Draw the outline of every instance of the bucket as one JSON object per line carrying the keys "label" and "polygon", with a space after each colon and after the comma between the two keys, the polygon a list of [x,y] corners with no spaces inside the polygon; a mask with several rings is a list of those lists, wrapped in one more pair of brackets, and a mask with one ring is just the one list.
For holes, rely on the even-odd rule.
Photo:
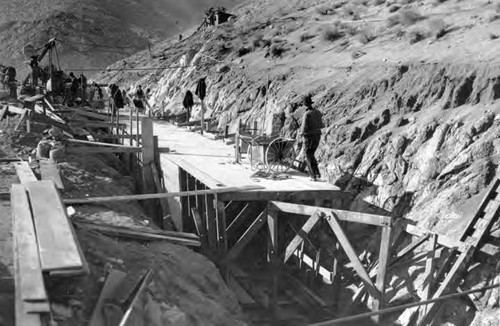
{"label": "bucket", "polygon": [[50,159],[55,162],[60,162],[64,157],[65,151],[66,150],[62,147],[58,148],[55,148],[51,150],[50,151]]}
{"label": "bucket", "polygon": [[39,158],[49,158],[50,152],[50,151],[52,147],[51,143],[48,141],[40,141],[37,146],[36,155]]}

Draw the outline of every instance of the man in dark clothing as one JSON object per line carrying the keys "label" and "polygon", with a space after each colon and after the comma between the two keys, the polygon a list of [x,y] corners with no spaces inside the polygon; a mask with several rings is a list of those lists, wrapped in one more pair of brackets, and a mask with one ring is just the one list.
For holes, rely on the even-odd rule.
{"label": "man in dark clothing", "polygon": [[315,157],[315,151],[317,150],[321,137],[321,128],[323,127],[322,114],[316,109],[312,107],[312,94],[304,95],[303,102],[307,109],[303,117],[300,133],[304,138],[306,161],[311,179],[311,180],[316,181],[321,177],[318,167],[318,163]]}
{"label": "man in dark clothing", "polygon": [[137,99],[142,100],[146,99],[145,98],[145,95],[141,85],[138,85],[138,90],[137,88],[136,95]]}

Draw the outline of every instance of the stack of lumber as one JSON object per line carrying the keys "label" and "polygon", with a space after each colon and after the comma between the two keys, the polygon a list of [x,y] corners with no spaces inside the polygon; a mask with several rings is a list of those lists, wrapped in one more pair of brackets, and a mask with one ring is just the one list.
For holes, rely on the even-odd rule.
{"label": "stack of lumber", "polygon": [[16,315],[17,325],[40,325],[41,315],[50,312],[50,306],[44,284],[44,275],[51,276],[70,276],[88,273],[88,267],[71,224],[68,219],[64,206],[53,181],[27,181],[22,184],[13,184],[11,190],[11,198],[13,225],[15,280],[16,288]]}

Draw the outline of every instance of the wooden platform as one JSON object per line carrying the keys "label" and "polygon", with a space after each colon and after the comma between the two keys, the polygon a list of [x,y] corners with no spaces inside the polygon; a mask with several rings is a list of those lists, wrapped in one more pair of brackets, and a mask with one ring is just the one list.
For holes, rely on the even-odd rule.
{"label": "wooden platform", "polygon": [[210,188],[225,187],[237,187],[245,185],[258,185],[266,188],[258,192],[274,191],[340,190],[327,182],[311,182],[306,174],[290,170],[288,174],[291,178],[283,180],[272,180],[250,177],[256,172],[251,170],[249,163],[244,154],[242,164],[234,164],[234,149],[232,145],[227,145],[221,141],[212,140],[197,133],[189,131],[161,121],[154,121],[154,134],[158,135],[160,147],[170,147],[171,153],[161,155],[162,164],[167,161],[172,162],[185,170]]}

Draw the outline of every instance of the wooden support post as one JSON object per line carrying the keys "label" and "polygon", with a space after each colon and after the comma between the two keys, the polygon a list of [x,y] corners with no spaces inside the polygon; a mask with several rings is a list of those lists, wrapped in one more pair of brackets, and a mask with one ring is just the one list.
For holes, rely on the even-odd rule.
{"label": "wooden support post", "polygon": [[236,163],[240,163],[241,162],[240,143],[240,132],[241,120],[239,119],[237,119],[237,126],[235,136],[235,161]]}
{"label": "wooden support post", "polygon": [[205,113],[205,108],[204,101],[205,100],[201,99],[201,128],[200,132],[202,136],[204,134],[205,126],[205,117],[204,119]]}
{"label": "wooden support post", "polygon": [[[142,126],[142,178],[142,193],[148,194],[155,193],[155,185],[151,165],[154,161],[154,148],[153,125],[152,119],[148,118],[142,118],[141,124]],[[154,217],[157,213],[155,208],[156,206],[156,201],[152,200],[153,201],[146,201],[144,206],[148,215]]]}
{"label": "wooden support post", "polygon": [[[191,214],[192,212],[192,208],[197,207],[196,204],[196,200],[197,196],[195,195],[190,195],[192,196],[188,196],[188,219],[186,222],[186,226],[189,230],[192,226],[191,222],[193,218]],[[188,173],[187,174],[187,179],[186,179],[188,191],[192,191],[196,189],[196,180],[193,176]]]}
{"label": "wooden support post", "polygon": [[[424,281],[423,297],[422,298],[423,300],[427,300],[431,299],[432,295],[432,289],[434,282],[435,264],[435,258],[437,243],[437,234],[431,234],[429,241],[429,251],[427,255],[425,274],[426,277]],[[427,314],[427,306],[423,306],[421,309],[421,313],[420,318],[423,318],[424,315]]]}
{"label": "wooden support post", "polygon": [[205,204],[206,214],[205,212],[208,237],[208,241],[210,249],[212,253],[216,252],[218,240],[217,242],[217,231],[216,214],[214,204],[214,196],[210,194],[205,194]]}
{"label": "wooden support post", "polygon": [[226,220],[225,205],[223,201],[218,200],[217,194],[214,198],[216,202],[216,210],[217,230],[219,254],[224,257],[227,252],[228,247],[226,230],[227,226],[226,227],[227,222]]}
{"label": "wooden support post", "polygon": [[265,210],[265,214],[267,215],[268,235],[267,254],[267,259],[271,266],[272,280],[272,287],[270,305],[270,311],[273,321],[273,325],[276,321],[276,314],[278,295],[278,252],[278,216],[279,212],[276,210],[270,209],[268,204]]}
{"label": "wooden support post", "polygon": [[129,116],[129,137],[130,135],[129,141],[129,145],[132,146],[133,146],[133,141],[132,137],[133,133],[133,113],[132,109],[130,109]]}
{"label": "wooden support post", "polygon": [[206,230],[205,224],[204,224],[200,214],[198,208],[192,208],[192,214],[193,218],[197,231],[198,236],[199,236],[202,248],[202,250],[206,250],[208,245]]}
{"label": "wooden support post", "polygon": [[[379,261],[377,277],[376,282],[376,286],[380,294],[380,298],[374,298],[374,310],[379,310],[384,308],[385,304],[385,299],[386,277],[387,271],[390,255],[390,250],[391,234],[392,228],[389,226],[385,226],[382,230],[380,246],[379,253]],[[379,319],[380,315],[376,315],[373,320],[377,323],[381,322]]]}
{"label": "wooden support post", "polygon": [[[182,197],[180,198],[181,206],[181,218],[179,227],[179,231],[183,232],[185,223],[189,215],[187,211],[188,206],[187,199],[189,197]],[[182,192],[187,191],[187,187],[186,176],[187,175],[186,171],[179,167],[179,190]]]}
{"label": "wooden support post", "polygon": [[136,116],[135,114],[136,122],[136,146],[140,146],[141,133],[140,131],[139,114],[137,109],[136,111]]}

